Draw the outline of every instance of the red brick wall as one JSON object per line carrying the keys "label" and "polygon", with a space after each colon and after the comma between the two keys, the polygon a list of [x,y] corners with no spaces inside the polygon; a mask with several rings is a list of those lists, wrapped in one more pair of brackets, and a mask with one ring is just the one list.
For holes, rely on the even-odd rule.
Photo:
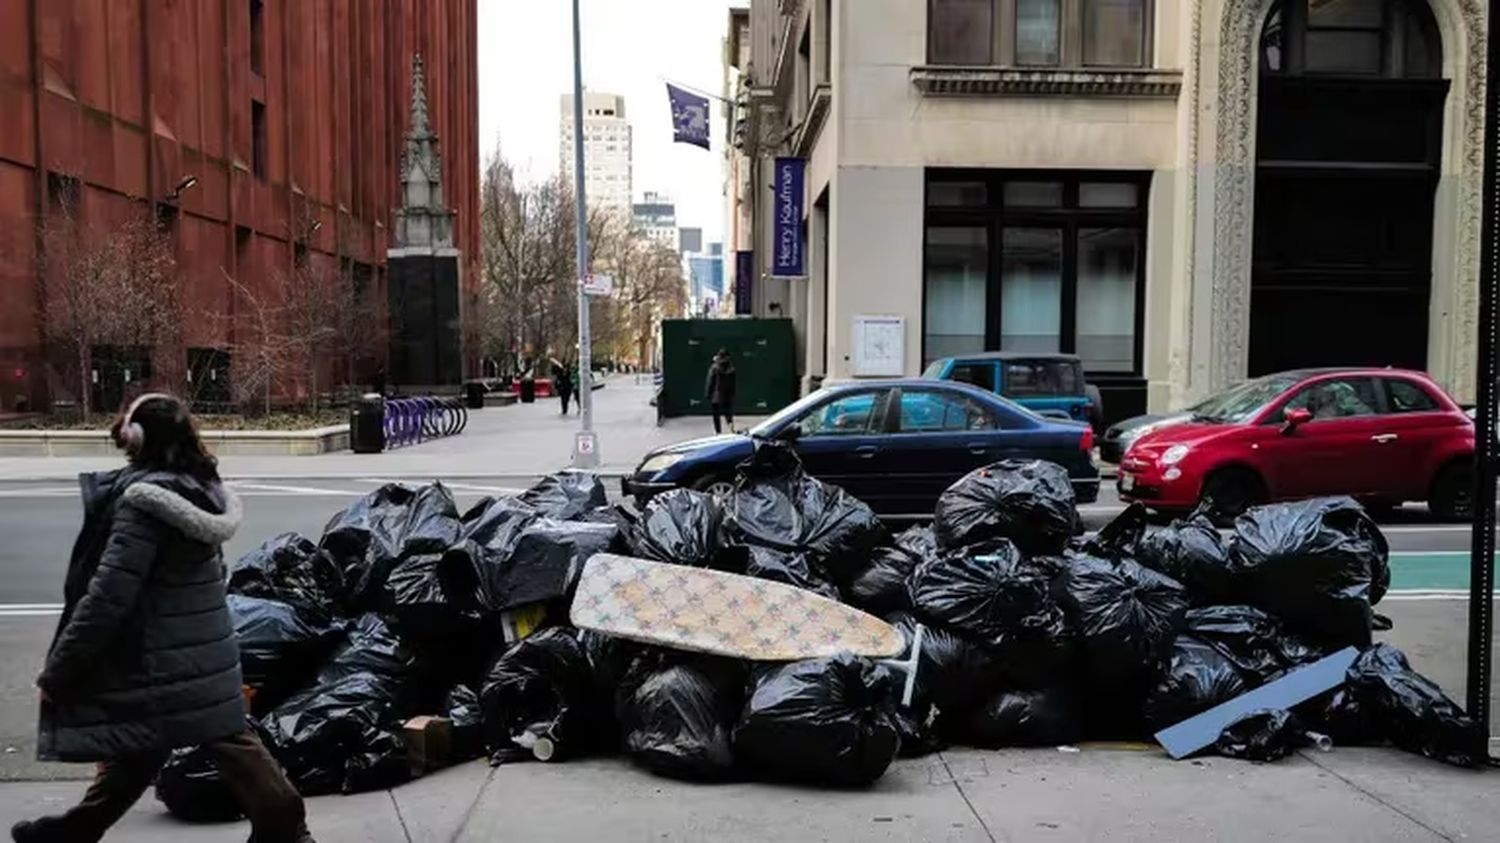
{"label": "red brick wall", "polygon": [[[293,231],[299,219],[323,223],[306,241],[313,252],[383,266],[398,197],[397,169],[408,112],[411,55],[418,50],[424,57],[430,111],[441,146],[446,203],[458,210],[456,238],[467,264],[478,250],[477,13],[474,0],[263,0],[264,76],[251,72],[249,0],[0,0],[0,372],[0,411],[10,410],[22,394],[37,403],[45,389],[37,312],[45,292],[37,277],[32,231],[47,207],[47,171],[81,179],[85,215],[129,198],[162,198],[188,174],[200,179],[182,198],[176,245],[183,301],[197,307],[234,305],[226,272],[251,288],[293,264]],[[251,100],[266,105],[267,167],[264,181],[252,174]],[[186,339],[192,345],[225,344],[227,327],[199,320],[187,326]],[[250,230],[249,243],[236,241],[239,228]]]}

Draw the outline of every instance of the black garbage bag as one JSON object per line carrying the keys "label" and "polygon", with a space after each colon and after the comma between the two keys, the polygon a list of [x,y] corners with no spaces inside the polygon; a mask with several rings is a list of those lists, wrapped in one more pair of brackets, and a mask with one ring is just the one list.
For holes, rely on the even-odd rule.
{"label": "black garbage bag", "polygon": [[872,555],[869,567],[852,579],[843,590],[843,599],[862,610],[876,614],[910,610],[912,606],[908,585],[914,570],[928,557],[916,555],[899,544],[895,546],[877,548]]}
{"label": "black garbage bag", "polygon": [[379,615],[365,615],[350,627],[348,636],[319,671],[311,685],[272,710],[258,722],[258,730],[301,794],[351,793],[394,786],[409,778],[410,770],[402,738],[402,706],[410,661],[393,631]]}
{"label": "black garbage bag", "polygon": [[1086,556],[1073,556],[1054,586],[1087,662],[1088,677],[1099,686],[1110,687],[1140,679],[1149,687],[1169,655],[1171,643],[1182,628],[1189,601],[1182,586],[1174,580],[1128,560],[1112,561]]}
{"label": "black garbage bag", "polygon": [[1275,614],[1290,628],[1331,647],[1351,645],[1362,648],[1371,644],[1372,606],[1380,600],[1389,584],[1388,545],[1376,525],[1353,498],[1333,497],[1252,508],[1236,520],[1229,558],[1250,602]]}
{"label": "black garbage bag", "polygon": [[158,774],[155,786],[155,794],[173,816],[186,822],[201,823],[231,822],[240,819],[243,814],[238,802],[221,775],[210,752],[203,747],[174,750]]}
{"label": "black garbage bag", "polygon": [[576,630],[556,626],[536,633],[512,645],[493,665],[481,690],[481,702],[486,738],[492,765],[539,756],[556,760],[584,754],[597,748],[612,726],[610,696],[598,694],[588,651]]}
{"label": "black garbage bag", "polygon": [[1371,725],[1389,742],[1402,749],[1457,766],[1480,767],[1490,763],[1484,730],[1433,682],[1412,669],[1403,653],[1395,647],[1381,643],[1363,652],[1347,671],[1346,682]]}
{"label": "black garbage bag", "polygon": [[1226,757],[1261,762],[1269,762],[1281,759],[1310,743],[1307,732],[1295,715],[1285,709],[1252,711],[1224,728],[1215,744],[1215,752]]}
{"label": "black garbage bag", "polygon": [[1066,637],[1064,614],[1051,595],[1051,581],[1045,570],[1027,561],[1010,541],[1001,539],[932,558],[918,566],[910,578],[910,600],[917,614],[926,620],[963,633],[971,639],[990,646],[998,646],[1008,638],[1061,640]]}
{"label": "black garbage bag", "polygon": [[614,524],[577,521],[559,521],[549,518],[533,518],[524,525],[492,534],[487,545],[468,539],[446,550],[436,568],[442,591],[455,607],[495,612],[558,599],[571,594],[587,560],[595,554],[617,550],[621,535]]}
{"label": "black garbage bag", "polygon": [[460,520],[460,539],[473,541],[483,546],[496,546],[507,547],[514,543],[512,535],[540,516],[536,509],[514,497],[483,497],[464,513]]}
{"label": "black garbage bag", "polygon": [[278,704],[310,678],[344,634],[343,627],[335,625],[318,610],[269,599],[230,594],[228,603],[238,642],[244,683],[253,689],[253,712],[263,713]]}
{"label": "black garbage bag", "polygon": [[1108,559],[1135,558],[1136,547],[1149,526],[1149,512],[1143,504],[1133,502],[1096,533],[1088,536],[1075,539],[1072,543],[1075,549],[1082,553]]}
{"label": "black garbage bag", "polygon": [[346,603],[352,611],[376,611],[391,606],[393,599],[387,590],[389,574],[400,561],[419,555],[439,555],[459,539],[460,521],[451,493],[440,482],[413,489],[397,484],[387,484],[335,516],[325,529],[321,544],[341,567],[348,594]]}
{"label": "black garbage bag", "polygon": [[869,507],[840,488],[822,482],[805,474],[796,455],[784,442],[757,441],[755,454],[740,465],[736,489],[725,504],[725,536],[733,543],[768,547],[788,552],[809,554],[837,583],[847,582],[867,566],[871,551],[887,542],[888,530]]}
{"label": "black garbage bag", "polygon": [[759,677],[734,732],[734,752],[747,766],[768,779],[853,787],[870,784],[881,776],[899,752],[899,728],[895,712],[901,684],[886,668],[845,653],[830,658],[809,660],[767,668]]}
{"label": "black garbage bag", "polygon": [[1037,690],[1005,690],[990,696],[982,705],[967,711],[943,712],[940,720],[942,736],[956,743],[982,748],[1053,746],[1073,743],[1085,737],[1082,721],[1071,691],[1061,686]]}
{"label": "black garbage bag", "polygon": [[1236,600],[1237,589],[1225,542],[1213,522],[1205,513],[1197,512],[1186,518],[1175,520],[1168,526],[1145,532],[1135,544],[1135,560],[1144,566],[1165,574],[1182,583],[1197,601],[1209,604]]}
{"label": "black garbage bag", "polygon": [[1001,538],[1009,539],[1025,554],[1057,554],[1065,549],[1074,532],[1077,521],[1075,493],[1068,472],[1057,464],[1039,460],[1028,461],[1006,460],[970,472],[942,493],[936,505],[934,526],[938,547],[947,550]]}
{"label": "black garbage bag", "polygon": [[608,505],[607,490],[602,480],[597,474],[581,471],[567,470],[547,476],[519,496],[519,500],[537,510],[540,514],[561,521],[571,521],[579,518],[589,511]]}
{"label": "black garbage bag", "polygon": [[925,558],[939,554],[939,549],[934,529],[931,524],[918,524],[910,527],[894,537],[894,544],[898,547],[919,558]]}
{"label": "black garbage bag", "polygon": [[1146,697],[1143,710],[1147,722],[1152,729],[1164,729],[1230,700],[1258,686],[1261,681],[1247,680],[1233,662],[1212,646],[1188,634],[1182,634],[1173,642],[1170,659],[1156,686]]}
{"label": "black garbage bag", "polygon": [[1235,666],[1252,688],[1268,682],[1294,667],[1315,661],[1326,654],[1285,630],[1275,618],[1263,611],[1250,606],[1228,605],[1191,609],[1185,615],[1185,632],[1215,650]]}
{"label": "black garbage bag", "polygon": [[720,558],[723,512],[719,502],[709,495],[689,489],[674,489],[651,498],[643,508],[637,528],[629,534],[631,552],[638,557],[687,566],[719,568],[724,567]]}
{"label": "black garbage bag", "polygon": [[1354,690],[1347,684],[1295,706],[1295,713],[1316,732],[1327,735],[1335,746],[1379,745],[1384,742],[1383,731],[1375,717],[1362,706]]}
{"label": "black garbage bag", "polygon": [[485,753],[484,728],[480,698],[472,686],[461,684],[453,687],[445,697],[442,709],[451,723],[450,756],[454,764],[482,757]]}
{"label": "black garbage bag", "polygon": [[343,573],[339,566],[329,554],[307,539],[295,533],[288,532],[278,535],[241,557],[232,568],[228,582],[229,593],[276,600],[331,613],[336,609],[344,593]]}
{"label": "black garbage bag", "polygon": [[744,703],[746,678],[742,666],[726,659],[678,659],[677,663],[659,664],[648,658],[639,675],[628,680],[616,707],[626,753],[639,765],[661,775],[695,781],[721,780],[730,777],[736,769],[731,734]]}
{"label": "black garbage bag", "polygon": [[842,601],[840,590],[831,580],[816,560],[810,554],[790,552],[768,547],[751,545],[728,549],[725,556],[732,556],[738,551],[745,557],[744,574],[781,583],[812,592],[836,601]]}
{"label": "black garbage bag", "polygon": [[[978,705],[1006,681],[1007,676],[994,650],[970,640],[962,635],[940,626],[924,624],[914,695],[914,707],[929,703],[941,710],[968,710]],[[917,620],[909,614],[897,613],[885,617],[886,621],[899,629],[908,642],[913,641]],[[902,657],[909,657],[909,647]]]}

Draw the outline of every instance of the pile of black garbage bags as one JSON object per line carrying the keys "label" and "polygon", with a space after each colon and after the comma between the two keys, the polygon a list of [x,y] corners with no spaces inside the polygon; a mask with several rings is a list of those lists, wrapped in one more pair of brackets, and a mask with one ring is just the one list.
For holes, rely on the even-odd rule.
{"label": "pile of black garbage bags", "polygon": [[[561,472],[516,497],[486,498],[461,515],[444,486],[385,486],[332,518],[319,540],[279,535],[234,564],[229,585],[254,724],[304,795],[391,787],[411,776],[401,728],[410,716],[439,715],[453,719],[453,760],[488,756],[493,763],[620,752],[657,774],[701,781],[759,779],[860,787],[879,778],[897,755],[921,755],[952,744],[982,747],[1051,746],[1087,740],[1140,740],[1349,645],[1362,651],[1343,686],[1287,711],[1260,711],[1226,729],[1215,749],[1223,754],[1269,761],[1308,742],[1389,743],[1461,766],[1486,763],[1474,723],[1391,647],[1371,642],[1383,619],[1373,611],[1390,582],[1386,540],[1356,502],[1342,497],[1260,507],[1240,517],[1227,537],[1202,513],[1161,526],[1133,507],[1095,535],[1083,536],[1070,478],[1061,467],[1041,461],[998,463],[965,476],[939,498],[932,522],[893,535],[864,503],[805,474],[791,448],[767,441],[741,466],[734,492],[721,500],[687,489],[663,493],[640,507],[608,503],[602,481],[589,473]],[[652,647],[571,627],[567,610],[583,564],[600,551],[775,580],[858,607],[922,638],[913,705],[899,704],[905,676],[898,669],[849,655],[781,664],[754,663]],[[228,817],[235,811],[206,756],[185,750],[161,775],[157,793],[175,813],[195,820]]]}

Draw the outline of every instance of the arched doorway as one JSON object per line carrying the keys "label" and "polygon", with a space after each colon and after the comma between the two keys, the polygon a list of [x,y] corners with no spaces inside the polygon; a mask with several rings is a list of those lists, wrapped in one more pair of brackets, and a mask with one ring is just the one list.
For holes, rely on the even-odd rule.
{"label": "arched doorway", "polygon": [[1279,0],[1271,6],[1260,41],[1248,366],[1250,376],[1287,369],[1327,365],[1391,365],[1422,369],[1427,365],[1435,193],[1442,164],[1443,108],[1449,85],[1442,77],[1441,37],[1427,0]]}

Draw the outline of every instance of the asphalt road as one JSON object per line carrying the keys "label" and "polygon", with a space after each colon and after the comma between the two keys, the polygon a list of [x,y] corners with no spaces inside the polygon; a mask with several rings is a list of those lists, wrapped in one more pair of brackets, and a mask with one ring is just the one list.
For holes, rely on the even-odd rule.
{"label": "asphalt road", "polygon": [[[31,682],[39,668],[54,627],[67,558],[82,515],[76,488],[68,483],[0,482],[0,779],[88,776],[86,768],[39,764],[34,761],[35,699]],[[1392,548],[1393,592],[1379,609],[1396,623],[1383,637],[1405,650],[1416,666],[1462,702],[1468,606],[1460,591],[1467,587],[1469,529],[1460,525],[1432,524],[1421,510],[1400,511],[1384,526]],[[234,483],[245,502],[245,523],[225,549],[231,561],[278,533],[292,531],[316,538],[333,513],[387,481],[374,477],[366,479],[277,479],[273,481],[238,481]],[[467,478],[449,482],[461,510],[481,497],[518,491],[534,481],[532,477]],[[1110,488],[1099,503],[1080,508],[1088,529],[1097,529],[1122,509]]]}

